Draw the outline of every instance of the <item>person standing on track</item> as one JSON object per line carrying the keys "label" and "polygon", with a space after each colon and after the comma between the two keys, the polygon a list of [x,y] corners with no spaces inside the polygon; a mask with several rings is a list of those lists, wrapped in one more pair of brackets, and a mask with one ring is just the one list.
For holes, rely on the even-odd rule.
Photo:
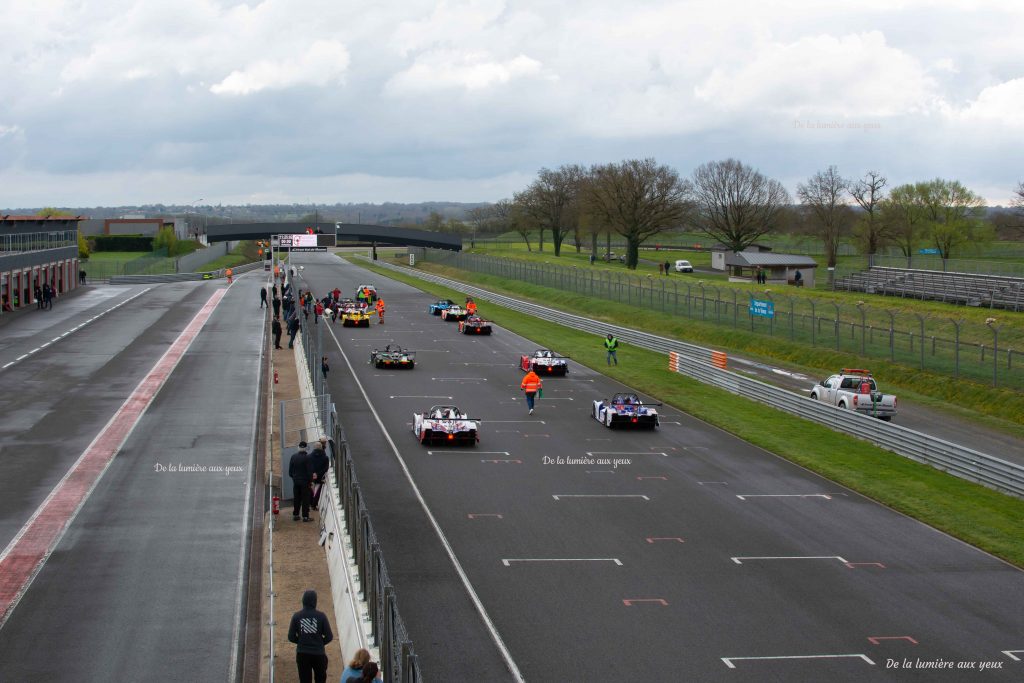
{"label": "person standing on track", "polygon": [[267,295],[267,290],[265,286],[261,288],[260,297],[261,301],[260,306],[261,309],[268,306]]}
{"label": "person standing on track", "polygon": [[306,590],[302,597],[303,609],[293,614],[288,631],[288,640],[296,645],[296,661],[300,683],[326,683],[329,660],[326,654],[325,645],[333,641],[334,637],[328,618],[324,613],[316,609],[317,603],[317,594],[315,590]]}
{"label": "person standing on track", "polygon": [[226,277],[229,285],[232,284],[233,280],[233,271],[231,268],[227,268],[225,272]]}
{"label": "person standing on track", "polygon": [[534,401],[535,397],[542,389],[542,382],[539,376],[531,369],[521,382],[521,388],[524,392],[527,405],[529,410],[529,414],[533,414],[534,410]]}
{"label": "person standing on track", "polygon": [[619,345],[618,339],[614,335],[609,333],[604,341],[604,343],[607,353],[607,364],[610,366],[614,362],[617,367],[617,357],[616,353]]}
{"label": "person standing on track", "polygon": [[467,314],[471,316],[476,315],[477,311],[477,306],[475,302],[472,298],[467,298],[466,302],[466,306]]}
{"label": "person standing on track", "polygon": [[379,319],[379,324],[383,324],[384,322],[385,305],[382,298],[378,298],[375,305],[376,309]]}

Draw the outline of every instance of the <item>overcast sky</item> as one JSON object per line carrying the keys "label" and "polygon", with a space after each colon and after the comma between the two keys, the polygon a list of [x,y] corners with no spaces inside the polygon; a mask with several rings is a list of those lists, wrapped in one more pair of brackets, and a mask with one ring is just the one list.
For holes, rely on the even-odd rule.
{"label": "overcast sky", "polygon": [[3,0],[0,66],[0,207],[119,205],[149,203],[245,203],[489,201],[512,195],[545,166],[600,163],[651,156],[687,175],[704,161],[735,157],[782,181],[792,192],[797,182],[832,163],[847,177],[878,169],[894,184],[938,177],[959,179],[993,203],[1006,203],[1024,171],[1024,2],[1017,0],[700,1],[542,0],[417,1],[271,0],[244,3],[227,0]]}

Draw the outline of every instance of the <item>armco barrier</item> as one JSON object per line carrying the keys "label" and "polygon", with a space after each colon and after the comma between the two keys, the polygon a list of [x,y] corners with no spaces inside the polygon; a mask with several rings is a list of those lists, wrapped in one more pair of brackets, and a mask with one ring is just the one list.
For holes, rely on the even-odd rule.
{"label": "armco barrier", "polygon": [[[189,273],[162,274],[144,275],[125,275],[113,276],[109,278],[109,284],[128,284],[163,283],[185,281],[194,281],[215,279],[224,277],[224,268],[216,271]],[[239,275],[262,267],[262,262],[254,262],[233,268],[233,275]]]}
{"label": "armco barrier", "polygon": [[488,300],[510,309],[551,320],[567,327],[603,336],[611,332],[625,342],[650,350],[668,354],[680,373],[748,398],[754,397],[768,405],[873,443],[882,448],[949,473],[1019,497],[1024,497],[1024,467],[939,438],[813,400],[806,396],[767,384],[712,365],[712,350],[676,340],[602,322],[524,301],[414,269],[377,261],[377,265],[458,290],[476,298]]}

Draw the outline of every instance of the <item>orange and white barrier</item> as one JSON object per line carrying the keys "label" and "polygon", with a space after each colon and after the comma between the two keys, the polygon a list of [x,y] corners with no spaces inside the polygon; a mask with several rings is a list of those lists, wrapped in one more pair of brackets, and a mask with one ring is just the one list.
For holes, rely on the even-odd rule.
{"label": "orange and white barrier", "polygon": [[669,352],[669,367],[670,371],[674,372],[678,372],[678,353],[674,352]]}
{"label": "orange and white barrier", "polygon": [[723,352],[716,351],[712,351],[712,365],[718,368],[723,370],[727,369],[727,355]]}

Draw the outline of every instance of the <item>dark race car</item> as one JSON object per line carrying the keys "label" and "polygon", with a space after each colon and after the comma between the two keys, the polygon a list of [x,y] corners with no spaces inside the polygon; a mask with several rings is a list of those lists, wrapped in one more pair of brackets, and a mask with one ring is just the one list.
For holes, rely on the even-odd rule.
{"label": "dark race car", "polygon": [[374,349],[370,355],[370,363],[377,368],[413,369],[415,365],[415,352],[404,349],[397,345],[387,345],[384,350]]}
{"label": "dark race car", "polygon": [[659,416],[654,406],[662,405],[658,403],[643,403],[635,393],[617,393],[610,399],[594,400],[592,417],[610,428],[621,427],[644,428],[654,429],[659,426]]}
{"label": "dark race car", "polygon": [[539,349],[530,355],[522,355],[520,358],[520,369],[525,372],[532,370],[540,376],[565,376],[568,372],[567,357],[562,357],[547,349]]}
{"label": "dark race car", "polygon": [[474,445],[479,441],[478,430],[478,421],[470,418],[456,406],[434,406],[426,413],[414,413],[413,431],[419,441],[426,444]]}
{"label": "dark race car", "polygon": [[464,334],[469,335],[488,335],[492,334],[492,327],[490,322],[474,315],[470,315],[464,320],[459,323],[459,331]]}
{"label": "dark race car", "polygon": [[448,299],[440,300],[429,305],[428,311],[431,315],[440,316],[442,312],[450,307],[455,306],[454,302]]}

